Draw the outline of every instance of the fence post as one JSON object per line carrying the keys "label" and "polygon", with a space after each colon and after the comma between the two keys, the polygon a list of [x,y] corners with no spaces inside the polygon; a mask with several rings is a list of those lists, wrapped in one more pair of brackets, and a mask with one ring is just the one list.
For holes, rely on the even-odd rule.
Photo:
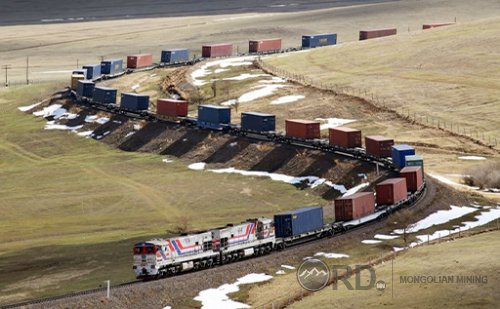
{"label": "fence post", "polygon": [[110,297],[110,280],[107,280],[107,296],[106,296],[108,300]]}

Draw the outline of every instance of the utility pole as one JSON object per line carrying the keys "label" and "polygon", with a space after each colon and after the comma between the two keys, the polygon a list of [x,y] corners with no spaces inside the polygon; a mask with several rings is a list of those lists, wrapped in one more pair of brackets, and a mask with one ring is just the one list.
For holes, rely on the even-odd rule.
{"label": "utility pole", "polygon": [[76,69],[79,69],[79,59],[77,59],[76,64]]}
{"label": "utility pole", "polygon": [[12,68],[11,67],[11,65],[7,64],[8,65],[3,65],[2,67],[5,71],[5,87],[8,87],[9,86],[8,81],[8,69]]}
{"label": "utility pole", "polygon": [[29,56],[27,56],[26,59],[26,82],[28,86],[29,84]]}

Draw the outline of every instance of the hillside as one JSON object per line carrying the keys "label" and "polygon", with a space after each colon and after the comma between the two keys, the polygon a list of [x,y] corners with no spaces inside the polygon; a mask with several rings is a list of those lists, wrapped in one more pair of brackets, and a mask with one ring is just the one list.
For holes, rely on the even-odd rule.
{"label": "hillside", "polygon": [[373,101],[374,97],[385,106],[422,123],[443,127],[454,132],[467,135],[500,147],[500,126],[498,122],[500,115],[500,73],[497,69],[500,64],[500,44],[496,38],[500,28],[500,18],[495,18],[482,21],[460,24],[431,30],[402,33],[396,36],[358,42],[347,43],[301,53],[275,56],[265,60],[265,62],[294,73],[311,77],[321,82],[334,84],[338,87],[347,87],[349,93]]}
{"label": "hillside", "polygon": [[[373,290],[363,291],[347,290],[344,285],[340,282],[338,290],[333,291],[331,287],[327,288],[287,307],[292,309],[307,308],[331,308],[335,307],[350,308],[438,308],[442,307],[457,308],[461,307],[474,308],[495,308],[500,301],[497,289],[499,282],[498,270],[500,266],[500,253],[498,249],[500,245],[500,232],[496,231],[437,245],[420,247],[410,250],[397,258],[393,264],[389,262],[376,267],[377,280],[384,280],[388,286],[384,292]],[[456,276],[481,276],[481,282],[472,284],[448,283],[401,283],[400,276],[454,276],[456,281]],[[368,272],[362,272],[362,280],[368,280]],[[394,269],[394,277],[391,276]]]}

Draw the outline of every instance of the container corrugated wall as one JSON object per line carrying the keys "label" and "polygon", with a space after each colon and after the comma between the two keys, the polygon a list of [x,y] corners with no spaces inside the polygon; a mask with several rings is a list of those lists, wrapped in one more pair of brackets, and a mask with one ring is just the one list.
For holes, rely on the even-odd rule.
{"label": "container corrugated wall", "polygon": [[123,59],[106,59],[108,60],[103,60],[101,63],[101,72],[102,74],[113,75],[123,72]]}
{"label": "container corrugated wall", "polygon": [[406,167],[405,166],[405,156],[415,155],[415,149],[412,147],[408,145],[404,144],[399,144],[401,145],[393,145],[392,148],[392,155],[391,153],[393,164],[398,168]]}
{"label": "container corrugated wall", "polygon": [[359,40],[363,40],[388,36],[397,34],[397,29],[395,28],[388,28],[388,29],[368,30],[363,30],[359,32]]}
{"label": "container corrugated wall", "polygon": [[220,44],[206,45],[202,46],[202,57],[206,58],[223,57],[227,57],[232,55],[233,49],[233,45],[231,44],[223,43],[225,44]]}
{"label": "container corrugated wall", "polygon": [[326,46],[331,45],[335,45],[337,42],[337,34],[333,33],[329,34],[325,34],[303,35],[302,38],[302,47],[305,48],[310,48]]}
{"label": "container corrugated wall", "polygon": [[161,54],[161,62],[164,63],[174,64],[175,63],[183,63],[189,61],[189,50],[187,49],[166,49],[168,50],[163,50]]}
{"label": "container corrugated wall", "polygon": [[205,122],[215,124],[229,124],[231,120],[231,110],[229,107],[225,107],[212,105],[200,105],[198,108],[198,122]]}
{"label": "container corrugated wall", "polygon": [[260,132],[264,132],[275,131],[275,115],[270,114],[266,114],[254,112],[241,112],[241,128],[247,130],[255,131]]}
{"label": "container corrugated wall", "polygon": [[285,126],[286,136],[291,137],[306,139],[320,139],[320,123],[316,121],[303,120],[299,119],[287,119],[285,122]]}
{"label": "container corrugated wall", "polygon": [[87,74],[86,75],[87,79],[96,79],[100,77],[101,75],[101,64],[94,64],[90,65],[86,65],[81,68],[87,70]]}
{"label": "container corrugated wall", "polygon": [[153,63],[152,54],[135,54],[137,55],[133,55],[127,56],[127,68],[142,68],[152,66]]}
{"label": "container corrugated wall", "polygon": [[407,187],[405,178],[392,178],[384,181],[376,185],[376,199],[377,205],[390,205],[395,204],[407,198]]}
{"label": "container corrugated wall", "polygon": [[408,191],[413,192],[417,191],[423,184],[423,177],[422,168],[419,166],[407,166],[409,167],[404,167],[400,172],[400,176],[405,178],[406,179],[407,189]]}
{"label": "container corrugated wall", "polygon": [[390,138],[387,138],[383,136],[366,136],[365,141],[366,153],[372,155],[376,157],[391,157],[392,153],[392,147],[394,144],[394,140]]}
{"label": "container corrugated wall", "polygon": [[173,117],[179,116],[186,117],[188,113],[188,102],[184,100],[164,99],[157,99],[157,114],[159,115]]}
{"label": "container corrugated wall", "polygon": [[149,106],[149,96],[132,93],[122,93],[121,95],[121,99],[120,108],[131,111],[140,111],[147,110]]}
{"label": "container corrugated wall", "polygon": [[276,39],[275,39],[253,40],[249,41],[249,52],[252,53],[266,52],[277,51],[281,50],[282,44],[282,40],[278,38]]}
{"label": "container corrugated wall", "polygon": [[405,166],[420,166],[422,169],[422,173],[423,177],[425,177],[424,172],[424,161],[422,156],[418,155],[412,155],[408,156],[405,156]]}
{"label": "container corrugated wall", "polygon": [[323,211],[322,207],[314,206],[316,207],[306,207],[292,211],[287,212],[274,215],[274,220],[276,237],[286,237],[297,236],[301,234],[314,231],[323,228]]}
{"label": "container corrugated wall", "polygon": [[360,218],[364,216],[368,215],[374,212],[375,206],[375,198],[373,192],[363,192],[359,193],[356,193],[349,196],[339,198],[335,200],[335,221],[347,221]]}
{"label": "container corrugated wall", "polygon": [[77,95],[88,98],[92,98],[95,85],[95,83],[89,80],[80,80],[78,81],[77,90]]}
{"label": "container corrugated wall", "polygon": [[334,128],[329,128],[329,144],[347,148],[353,148],[362,146],[362,140],[361,131],[357,129],[350,128],[344,127],[338,127]]}
{"label": "container corrugated wall", "polygon": [[99,86],[94,87],[93,100],[94,102],[103,104],[116,103],[117,89]]}

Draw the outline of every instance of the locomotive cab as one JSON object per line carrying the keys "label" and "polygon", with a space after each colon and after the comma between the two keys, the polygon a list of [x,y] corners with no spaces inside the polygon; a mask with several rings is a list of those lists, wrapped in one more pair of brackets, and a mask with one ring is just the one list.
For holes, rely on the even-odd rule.
{"label": "locomotive cab", "polygon": [[168,252],[166,252],[164,247],[159,243],[145,242],[136,244],[133,249],[134,257],[133,268],[135,272],[137,277],[155,276],[160,274],[160,264],[167,258]]}

